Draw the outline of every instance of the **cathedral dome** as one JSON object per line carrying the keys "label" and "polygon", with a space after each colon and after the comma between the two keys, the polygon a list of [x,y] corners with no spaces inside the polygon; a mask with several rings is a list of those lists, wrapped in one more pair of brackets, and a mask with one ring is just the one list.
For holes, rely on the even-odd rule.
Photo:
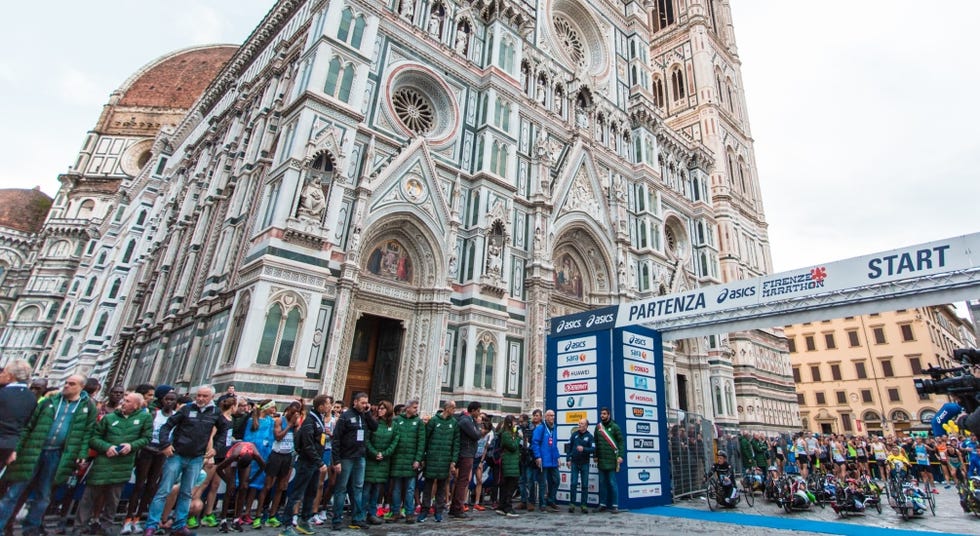
{"label": "cathedral dome", "polygon": [[205,90],[239,47],[234,45],[208,45],[184,49],[162,56],[142,68],[120,87],[118,105],[126,107],[144,107],[189,109]]}
{"label": "cathedral dome", "polygon": [[37,187],[33,189],[0,189],[0,227],[4,227],[27,233],[36,233],[40,231],[53,200]]}

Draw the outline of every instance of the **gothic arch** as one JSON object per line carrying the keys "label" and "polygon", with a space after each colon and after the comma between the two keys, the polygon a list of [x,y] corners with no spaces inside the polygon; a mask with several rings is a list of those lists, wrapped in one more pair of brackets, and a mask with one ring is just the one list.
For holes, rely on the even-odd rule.
{"label": "gothic arch", "polygon": [[579,302],[588,305],[597,305],[605,302],[600,297],[612,292],[613,260],[609,258],[607,252],[615,250],[599,238],[601,234],[594,230],[584,222],[579,222],[568,227],[557,234],[553,257],[555,265],[554,280],[557,297]]}
{"label": "gothic arch", "polygon": [[[434,235],[430,228],[421,221],[413,214],[405,212],[394,212],[371,224],[363,233],[362,248],[359,253],[361,273],[362,277],[378,278],[415,287],[431,288],[447,278],[446,254],[442,246],[442,240]],[[398,265],[383,267],[383,258],[371,258],[380,250],[379,254],[392,253],[397,258],[407,258],[411,265],[411,273],[406,275],[403,270],[400,277]],[[385,250],[385,244],[395,243],[399,249],[392,248]],[[377,270],[372,269],[377,262]]]}

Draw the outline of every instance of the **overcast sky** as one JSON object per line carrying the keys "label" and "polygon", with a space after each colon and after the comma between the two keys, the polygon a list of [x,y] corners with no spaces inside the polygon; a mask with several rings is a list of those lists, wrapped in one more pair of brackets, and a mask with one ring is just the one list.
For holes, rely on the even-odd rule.
{"label": "overcast sky", "polygon": [[[731,0],[736,36],[776,272],[978,231],[977,202],[980,197],[980,120],[977,22],[980,18],[980,1],[955,0],[934,4],[908,0],[865,0],[836,4],[780,0]],[[0,36],[0,146],[0,187],[39,187],[51,196],[58,190],[57,176],[74,160],[87,130],[93,127],[108,96],[140,67],[173,50],[206,43],[241,43],[273,4],[272,0],[173,0],[161,1],[99,0],[95,1],[17,2],[4,7],[8,24]]]}

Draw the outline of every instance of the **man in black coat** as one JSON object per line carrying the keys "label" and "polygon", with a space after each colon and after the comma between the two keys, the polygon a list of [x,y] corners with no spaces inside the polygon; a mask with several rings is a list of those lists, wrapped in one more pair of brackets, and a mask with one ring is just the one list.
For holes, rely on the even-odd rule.
{"label": "man in black coat", "polygon": [[12,463],[16,456],[16,449],[21,433],[34,411],[37,403],[37,397],[29,390],[26,382],[31,376],[32,368],[27,361],[19,359],[11,362],[0,373],[0,384],[6,384],[0,391],[0,474],[4,471],[8,463]]}
{"label": "man in black coat", "polygon": [[[180,484],[175,511],[175,518],[171,536],[195,536],[186,525],[193,486],[203,465],[204,458],[216,455],[212,443],[212,432],[219,423],[220,413],[212,402],[214,391],[211,386],[202,386],[197,389],[194,402],[178,409],[162,426],[159,432],[160,451],[167,459],[164,463],[159,487],[150,507],[143,536],[153,536],[160,523],[167,497],[174,483]],[[224,430],[218,429],[213,435],[224,438]]]}
{"label": "man in black coat", "polygon": [[333,494],[333,515],[332,524],[335,529],[339,529],[343,518],[344,497],[350,484],[352,491],[351,504],[352,518],[350,528],[366,528],[366,513],[363,508],[362,496],[365,468],[365,447],[364,443],[367,434],[376,430],[378,425],[370,411],[370,405],[367,393],[355,393],[351,407],[338,418],[333,433],[332,459],[335,471],[338,475]]}
{"label": "man in black coat", "polygon": [[[315,533],[307,520],[313,515],[313,502],[322,480],[318,478],[321,468],[324,464],[323,457],[324,447],[328,439],[325,422],[331,407],[331,401],[329,396],[321,394],[315,397],[312,402],[312,409],[303,421],[295,437],[295,449],[297,456],[295,464],[295,474],[283,512],[278,518],[287,526],[280,536],[293,536],[297,533],[308,535]],[[298,522],[293,526],[293,515],[295,503],[302,500],[302,507]]]}
{"label": "man in black coat", "polygon": [[455,481],[450,509],[450,516],[459,519],[467,519],[470,517],[462,510],[467,499],[477,443],[481,437],[480,429],[477,424],[481,414],[481,406],[480,402],[472,401],[467,408],[467,412],[457,418],[460,432],[460,447],[456,470]]}

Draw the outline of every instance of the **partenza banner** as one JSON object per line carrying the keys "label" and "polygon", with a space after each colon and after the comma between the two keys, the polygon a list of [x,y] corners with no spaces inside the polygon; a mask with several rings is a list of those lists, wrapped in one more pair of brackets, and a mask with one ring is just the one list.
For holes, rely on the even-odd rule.
{"label": "partenza banner", "polygon": [[[619,305],[617,309],[615,325],[619,327],[644,323],[655,328],[658,321],[676,320],[687,317],[785,301],[845,290],[885,284],[911,278],[955,272],[975,268],[980,258],[980,233],[967,235],[770,275],[692,290]],[[608,308],[581,314],[608,315]],[[585,331],[586,317],[575,327]],[[553,334],[557,326],[552,325]]]}

